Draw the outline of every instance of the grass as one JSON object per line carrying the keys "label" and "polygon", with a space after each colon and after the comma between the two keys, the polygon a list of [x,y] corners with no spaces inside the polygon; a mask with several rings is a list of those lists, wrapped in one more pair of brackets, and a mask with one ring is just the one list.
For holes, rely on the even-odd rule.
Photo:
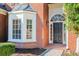
{"label": "grass", "polygon": [[79,56],[76,52],[72,52],[69,50],[65,50],[62,55],[63,56]]}
{"label": "grass", "polygon": [[78,54],[76,53],[66,53],[62,56],[78,56]]}

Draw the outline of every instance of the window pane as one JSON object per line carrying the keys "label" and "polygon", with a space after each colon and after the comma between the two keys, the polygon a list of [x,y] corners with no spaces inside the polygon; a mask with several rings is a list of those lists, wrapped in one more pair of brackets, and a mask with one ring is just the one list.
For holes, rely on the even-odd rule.
{"label": "window pane", "polygon": [[16,19],[14,20],[13,21],[13,27],[12,32],[13,30],[13,39],[21,39],[21,20],[20,19]]}
{"label": "window pane", "polygon": [[32,24],[32,20],[30,20],[30,24]]}
{"label": "window pane", "polygon": [[16,24],[20,23],[18,22],[20,21],[16,20]]}
{"label": "window pane", "polygon": [[17,21],[13,20],[13,24],[16,24],[16,22]]}
{"label": "window pane", "polygon": [[18,25],[14,25],[16,26],[16,29],[18,29]]}
{"label": "window pane", "polygon": [[13,35],[14,40],[16,37],[16,35]]}
{"label": "window pane", "polygon": [[32,29],[32,25],[30,25],[29,28]]}
{"label": "window pane", "polygon": [[32,20],[31,19],[27,19],[26,22],[27,22],[26,27],[27,25],[26,29],[27,29],[26,35],[27,39],[32,39]]}
{"label": "window pane", "polygon": [[20,31],[16,30],[16,34],[19,34],[19,32]]}
{"label": "window pane", "polygon": [[21,34],[21,30],[17,30],[19,31],[19,34]]}
{"label": "window pane", "polygon": [[17,33],[16,32],[16,30],[13,30],[13,34]]}

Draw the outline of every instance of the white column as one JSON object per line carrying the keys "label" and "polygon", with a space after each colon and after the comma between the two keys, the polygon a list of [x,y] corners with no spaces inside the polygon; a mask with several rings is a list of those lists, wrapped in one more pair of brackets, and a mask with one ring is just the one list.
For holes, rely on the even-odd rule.
{"label": "white column", "polygon": [[66,28],[66,49],[68,49],[68,30]]}
{"label": "white column", "polygon": [[76,43],[76,52],[79,53],[79,36],[77,36]]}

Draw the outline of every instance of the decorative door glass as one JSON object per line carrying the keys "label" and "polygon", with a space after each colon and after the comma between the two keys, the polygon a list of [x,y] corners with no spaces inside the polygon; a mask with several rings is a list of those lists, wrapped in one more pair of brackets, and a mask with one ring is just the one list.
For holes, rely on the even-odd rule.
{"label": "decorative door glass", "polygon": [[53,42],[56,43],[62,43],[62,23],[53,23],[53,40],[54,38]]}

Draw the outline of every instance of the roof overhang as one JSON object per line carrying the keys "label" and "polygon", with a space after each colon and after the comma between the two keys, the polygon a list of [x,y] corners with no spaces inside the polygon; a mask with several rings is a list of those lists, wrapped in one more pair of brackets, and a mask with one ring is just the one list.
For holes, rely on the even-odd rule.
{"label": "roof overhang", "polygon": [[21,10],[19,11],[14,11],[8,12],[10,14],[14,14],[17,13],[15,14],[20,13],[36,13],[36,11],[25,11]]}

